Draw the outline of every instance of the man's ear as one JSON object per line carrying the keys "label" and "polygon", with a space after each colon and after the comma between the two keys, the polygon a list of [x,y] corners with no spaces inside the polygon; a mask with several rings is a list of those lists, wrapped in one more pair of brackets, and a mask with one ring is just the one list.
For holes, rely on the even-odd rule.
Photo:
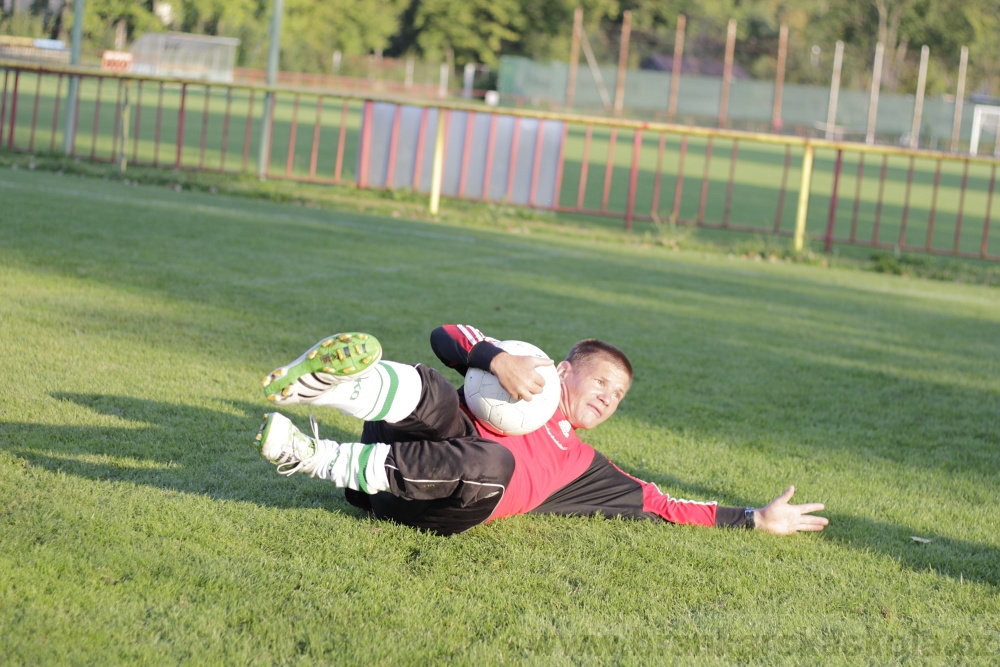
{"label": "man's ear", "polygon": [[558,374],[561,379],[572,369],[570,362],[563,360],[557,365],[556,369]]}

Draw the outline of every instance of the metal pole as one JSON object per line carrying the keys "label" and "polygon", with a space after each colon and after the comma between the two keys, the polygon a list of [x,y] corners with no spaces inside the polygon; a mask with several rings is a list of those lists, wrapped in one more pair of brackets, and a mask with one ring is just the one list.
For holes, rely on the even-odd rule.
{"label": "metal pole", "polygon": [[772,114],[772,132],[780,132],[783,126],[782,115],[783,89],[787,56],[788,28],[786,24],[782,24],[780,27],[774,98]]}
{"label": "metal pole", "polygon": [[825,238],[825,252],[830,253],[832,249],[834,229],[836,218],[836,212],[838,200],[838,195],[839,183],[842,166],[843,149],[838,149],[834,169],[834,177],[831,195],[826,233]]}
{"label": "metal pole", "polygon": [[687,17],[680,13],[677,17],[677,36],[674,42],[674,57],[673,68],[670,73],[670,99],[667,103],[667,122],[674,123],[674,118],[677,114],[677,94],[681,87],[681,65],[684,60],[684,29],[687,24]]}
{"label": "metal pole", "polygon": [[433,160],[430,199],[429,211],[431,215],[436,216],[439,212],[440,195],[442,186],[446,126],[445,119],[446,109],[438,108],[438,113]]}
{"label": "metal pole", "polygon": [[828,111],[826,127],[826,139],[830,140],[834,139],[836,126],[836,117],[839,94],[844,45],[843,41],[837,41],[836,43]]}
{"label": "metal pole", "polygon": [[571,45],[565,106],[567,108],[572,108],[574,101],[577,77],[580,43],[580,35],[583,29],[583,11],[582,7],[577,7],[574,11],[574,21]]}
{"label": "metal pole", "polygon": [[794,248],[797,253],[803,251],[811,181],[814,152],[814,148],[811,143],[807,143],[804,148],[800,188],[794,237]]}
{"label": "metal pole", "polygon": [[884,53],[884,46],[880,41],[876,46],[875,56],[870,93],[868,121],[866,136],[866,144],[874,144],[876,124],[877,111]]}
{"label": "metal pole", "polygon": [[910,136],[909,147],[913,149],[917,148],[919,144],[919,137],[926,82],[929,54],[929,47],[925,45],[921,47],[921,54],[913,120]]}
{"label": "metal pole", "polygon": [[961,50],[960,62],[958,78],[953,126],[950,149],[953,152],[957,151],[961,125],[964,100],[966,78],[968,59],[968,46],[963,46]]}
{"label": "metal pole", "polygon": [[618,67],[616,79],[616,88],[614,106],[614,110],[615,116],[621,116],[624,105],[625,87],[631,27],[631,19],[632,15],[631,11],[625,11],[623,15],[623,22],[621,36]]}
{"label": "metal pole", "polygon": [[472,63],[466,63],[463,72],[463,97],[466,99],[472,99],[473,95],[473,90],[474,78],[476,66]]}
{"label": "metal pole", "polygon": [[441,63],[439,70],[439,78],[438,97],[442,99],[448,97],[449,73],[450,68],[448,63]]}
{"label": "metal pole", "polygon": [[[266,74],[266,85],[272,87],[276,85],[279,68],[281,32],[284,0],[273,0],[272,14],[269,35],[269,47]],[[258,177],[262,180],[266,179],[271,149],[271,128],[273,121],[275,101],[275,93],[269,90],[266,94],[262,118],[260,148],[258,162]]]}
{"label": "metal pole", "polygon": [[[72,155],[75,142],[76,123],[80,77],[76,75],[70,77],[66,111],[66,117],[63,144],[63,152],[67,155]],[[71,33],[71,45],[70,64],[79,67],[81,56],[82,29],[85,0],[75,0],[74,7],[74,20]]]}
{"label": "metal pole", "polygon": [[120,143],[119,166],[122,174],[126,173],[127,163],[127,147],[129,135],[130,102],[129,98],[130,82],[126,79],[124,83],[123,100],[121,114]]}

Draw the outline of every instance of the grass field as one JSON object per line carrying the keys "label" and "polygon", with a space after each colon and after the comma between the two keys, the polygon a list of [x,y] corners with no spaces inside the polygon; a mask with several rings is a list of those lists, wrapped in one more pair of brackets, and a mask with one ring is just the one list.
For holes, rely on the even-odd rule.
{"label": "grass field", "polygon": [[[35,171],[0,171],[0,627],[5,665],[67,664],[994,664],[1000,649],[1000,542],[996,509],[1000,495],[1000,291],[987,287],[912,279],[821,265],[745,261],[733,256],[595,239],[593,234],[537,224],[505,230],[275,203]],[[497,336],[527,338],[557,357],[581,336],[602,336],[627,350],[638,370],[634,387],[614,419],[584,437],[618,464],[674,496],[741,505],[763,504],[794,482],[799,502],[825,501],[831,524],[823,534],[790,537],[598,518],[514,517],[445,540],[369,519],[345,503],[340,492],[317,479],[279,477],[251,446],[266,405],[258,380],[326,334],[347,328],[376,332],[392,359],[436,365],[426,335],[441,322],[469,322]],[[352,438],[360,425],[336,414],[316,413],[325,437]],[[287,412],[303,427],[309,412],[295,408]]]}

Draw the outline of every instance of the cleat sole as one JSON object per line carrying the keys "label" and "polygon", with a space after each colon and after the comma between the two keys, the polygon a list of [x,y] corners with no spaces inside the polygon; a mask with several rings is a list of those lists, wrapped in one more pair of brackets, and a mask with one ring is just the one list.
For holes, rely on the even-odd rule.
{"label": "cleat sole", "polygon": [[263,379],[261,384],[265,391],[266,398],[271,401],[280,401],[296,395],[295,384],[304,376],[316,373],[326,374],[335,379],[345,379],[364,372],[382,359],[382,347],[374,336],[362,333],[342,333],[324,339],[305,352],[301,357],[287,365],[276,369]]}

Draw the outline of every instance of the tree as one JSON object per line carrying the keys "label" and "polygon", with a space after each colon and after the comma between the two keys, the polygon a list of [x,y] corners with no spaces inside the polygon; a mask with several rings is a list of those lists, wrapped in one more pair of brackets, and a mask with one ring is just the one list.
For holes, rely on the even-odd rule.
{"label": "tree", "polygon": [[519,0],[422,0],[414,16],[414,26],[417,32],[416,44],[423,56],[431,60],[454,60],[459,64],[470,62],[494,64],[505,46],[519,41],[526,26],[526,19]]}
{"label": "tree", "polygon": [[[159,22],[154,15],[151,0],[140,2],[128,0],[88,0],[85,6],[83,25],[83,33],[92,46],[98,49],[107,49],[115,47],[115,39],[114,30],[117,23],[125,28],[127,41],[131,41],[143,32],[159,29]],[[72,24],[72,19],[66,23]]]}
{"label": "tree", "polygon": [[406,0],[286,0],[282,40],[282,68],[295,71],[330,71],[333,51],[340,51],[348,56],[382,52],[389,44],[390,39],[400,28],[400,17],[406,5]]}

